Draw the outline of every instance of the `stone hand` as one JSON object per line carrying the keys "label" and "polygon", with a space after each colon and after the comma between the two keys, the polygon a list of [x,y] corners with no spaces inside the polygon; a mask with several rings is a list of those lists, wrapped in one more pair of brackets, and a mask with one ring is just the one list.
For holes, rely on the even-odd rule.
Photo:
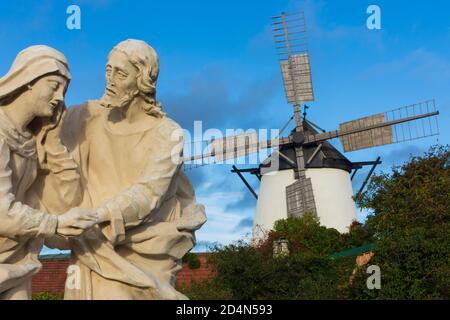
{"label": "stone hand", "polygon": [[58,216],[58,222],[57,233],[64,236],[77,236],[81,234],[84,230],[88,229],[98,223],[98,216],[96,212],[89,209],[80,208],[76,207],[71,209],[62,215]]}
{"label": "stone hand", "polygon": [[64,147],[61,143],[60,139],[61,125],[62,121],[61,120],[65,112],[65,106],[62,104],[56,107],[53,117],[47,118],[42,117],[35,120],[38,128],[40,128],[36,135],[36,142],[39,164],[42,169],[48,169],[47,160],[47,152],[51,152],[56,153],[60,152]]}
{"label": "stone hand", "polygon": [[47,132],[56,136],[59,136],[59,134],[61,130],[61,121],[66,113],[66,108],[63,102],[55,108],[53,116],[49,118],[43,118],[42,121],[43,127],[43,131]]}
{"label": "stone hand", "polygon": [[40,129],[37,134],[36,139],[39,143],[43,143],[48,134],[56,137],[60,137],[59,136],[61,129],[61,121],[64,116],[66,112],[66,108],[63,102],[55,108],[54,113],[51,117],[42,117],[36,120],[39,124]]}

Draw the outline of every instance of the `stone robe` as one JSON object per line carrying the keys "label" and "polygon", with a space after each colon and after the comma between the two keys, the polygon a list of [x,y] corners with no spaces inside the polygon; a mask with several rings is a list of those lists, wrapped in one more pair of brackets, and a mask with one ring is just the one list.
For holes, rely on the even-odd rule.
{"label": "stone robe", "polygon": [[[41,267],[38,257],[43,245],[44,237],[55,234],[57,224],[57,217],[36,209],[42,209],[37,196],[43,191],[38,186],[35,190],[38,173],[38,164],[35,138],[29,133],[20,133],[14,126],[0,107],[0,299],[31,299],[31,277],[39,271]],[[70,207],[74,202],[79,202],[79,176],[76,169],[76,165],[70,157],[66,149],[61,145],[57,153],[47,154],[46,159],[48,170],[47,177],[48,187],[58,185],[57,192],[50,195],[48,201],[55,201],[60,206]]]}
{"label": "stone robe", "polygon": [[109,110],[102,107],[98,101],[90,101],[82,106],[68,108],[62,131],[62,141],[68,148],[80,168],[83,193],[81,207],[94,208],[109,215],[110,220],[85,232],[82,236],[65,243],[54,239],[54,246],[71,248],[75,274],[69,276],[66,286],[65,299],[182,299],[187,298],[173,288],[176,274],[181,268],[181,259],[195,244],[194,233],[206,220],[203,206],[196,203],[194,190],[188,179],[180,169],[181,164],[173,161],[172,156],[182,156],[183,141],[174,141],[172,134],[181,128],[168,117],[158,118],[148,115],[148,127],[140,131],[119,132],[112,127],[109,118]]}

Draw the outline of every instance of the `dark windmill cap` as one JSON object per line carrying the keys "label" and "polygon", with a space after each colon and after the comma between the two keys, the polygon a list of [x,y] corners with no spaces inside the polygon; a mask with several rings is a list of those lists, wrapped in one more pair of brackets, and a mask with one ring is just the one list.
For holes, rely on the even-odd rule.
{"label": "dark windmill cap", "polygon": [[[348,159],[327,141],[324,141],[320,150],[315,156],[309,164],[305,164],[305,168],[331,168],[344,170],[350,173],[352,169],[352,162]],[[320,143],[313,143],[303,147],[305,163],[311,158]],[[292,162],[296,164],[295,148],[290,145],[288,146],[282,146],[279,151],[289,158]],[[279,159],[279,170],[286,170],[294,168],[287,160],[280,156]],[[306,120],[303,124],[305,134],[316,134],[318,133]],[[261,164],[260,167],[270,167],[270,161],[266,165]],[[271,158],[278,155],[271,154],[268,158]]]}

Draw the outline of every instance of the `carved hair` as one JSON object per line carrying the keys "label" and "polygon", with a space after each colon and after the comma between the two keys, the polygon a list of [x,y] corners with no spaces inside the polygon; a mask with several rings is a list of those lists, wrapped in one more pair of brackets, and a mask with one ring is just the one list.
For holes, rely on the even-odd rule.
{"label": "carved hair", "polygon": [[109,55],[116,50],[126,54],[131,64],[132,64],[138,69],[137,82],[137,86],[139,91],[139,95],[143,98],[146,103],[144,110],[149,115],[161,118],[165,115],[160,102],[156,100],[156,84],[159,72],[159,59],[154,49],[143,41],[139,40],[130,39],[121,42],[113,48]]}

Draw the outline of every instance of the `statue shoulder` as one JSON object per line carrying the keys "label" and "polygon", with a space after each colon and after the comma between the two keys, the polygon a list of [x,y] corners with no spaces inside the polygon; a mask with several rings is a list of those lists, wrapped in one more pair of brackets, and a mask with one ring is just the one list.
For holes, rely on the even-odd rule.
{"label": "statue shoulder", "polygon": [[166,116],[162,117],[164,118],[158,119],[157,130],[160,136],[161,135],[164,139],[173,140],[173,135],[177,135],[183,132],[183,130],[179,124],[177,122],[170,118]]}
{"label": "statue shoulder", "polygon": [[[0,131],[0,150],[7,149],[5,148],[9,149],[8,142],[7,143],[7,139]],[[1,150],[0,152],[1,154]]]}
{"label": "statue shoulder", "polygon": [[64,117],[64,124],[72,126],[85,126],[95,118],[96,118],[102,113],[103,109],[97,101],[93,100],[92,101],[88,101],[82,104],[70,106],[66,111]]}
{"label": "statue shoulder", "polygon": [[96,105],[95,101],[88,101],[82,104],[70,106],[70,107],[66,109],[62,124],[61,136],[63,144],[67,146],[70,150],[76,145],[82,140],[83,140],[87,130],[92,127],[93,120],[97,118],[100,113],[101,105]]}
{"label": "statue shoulder", "polygon": [[82,118],[85,120],[89,118],[95,117],[102,113],[103,109],[100,105],[100,103],[96,100],[89,100],[84,103],[78,105],[74,105],[70,107],[66,110],[66,117],[77,118]]}

